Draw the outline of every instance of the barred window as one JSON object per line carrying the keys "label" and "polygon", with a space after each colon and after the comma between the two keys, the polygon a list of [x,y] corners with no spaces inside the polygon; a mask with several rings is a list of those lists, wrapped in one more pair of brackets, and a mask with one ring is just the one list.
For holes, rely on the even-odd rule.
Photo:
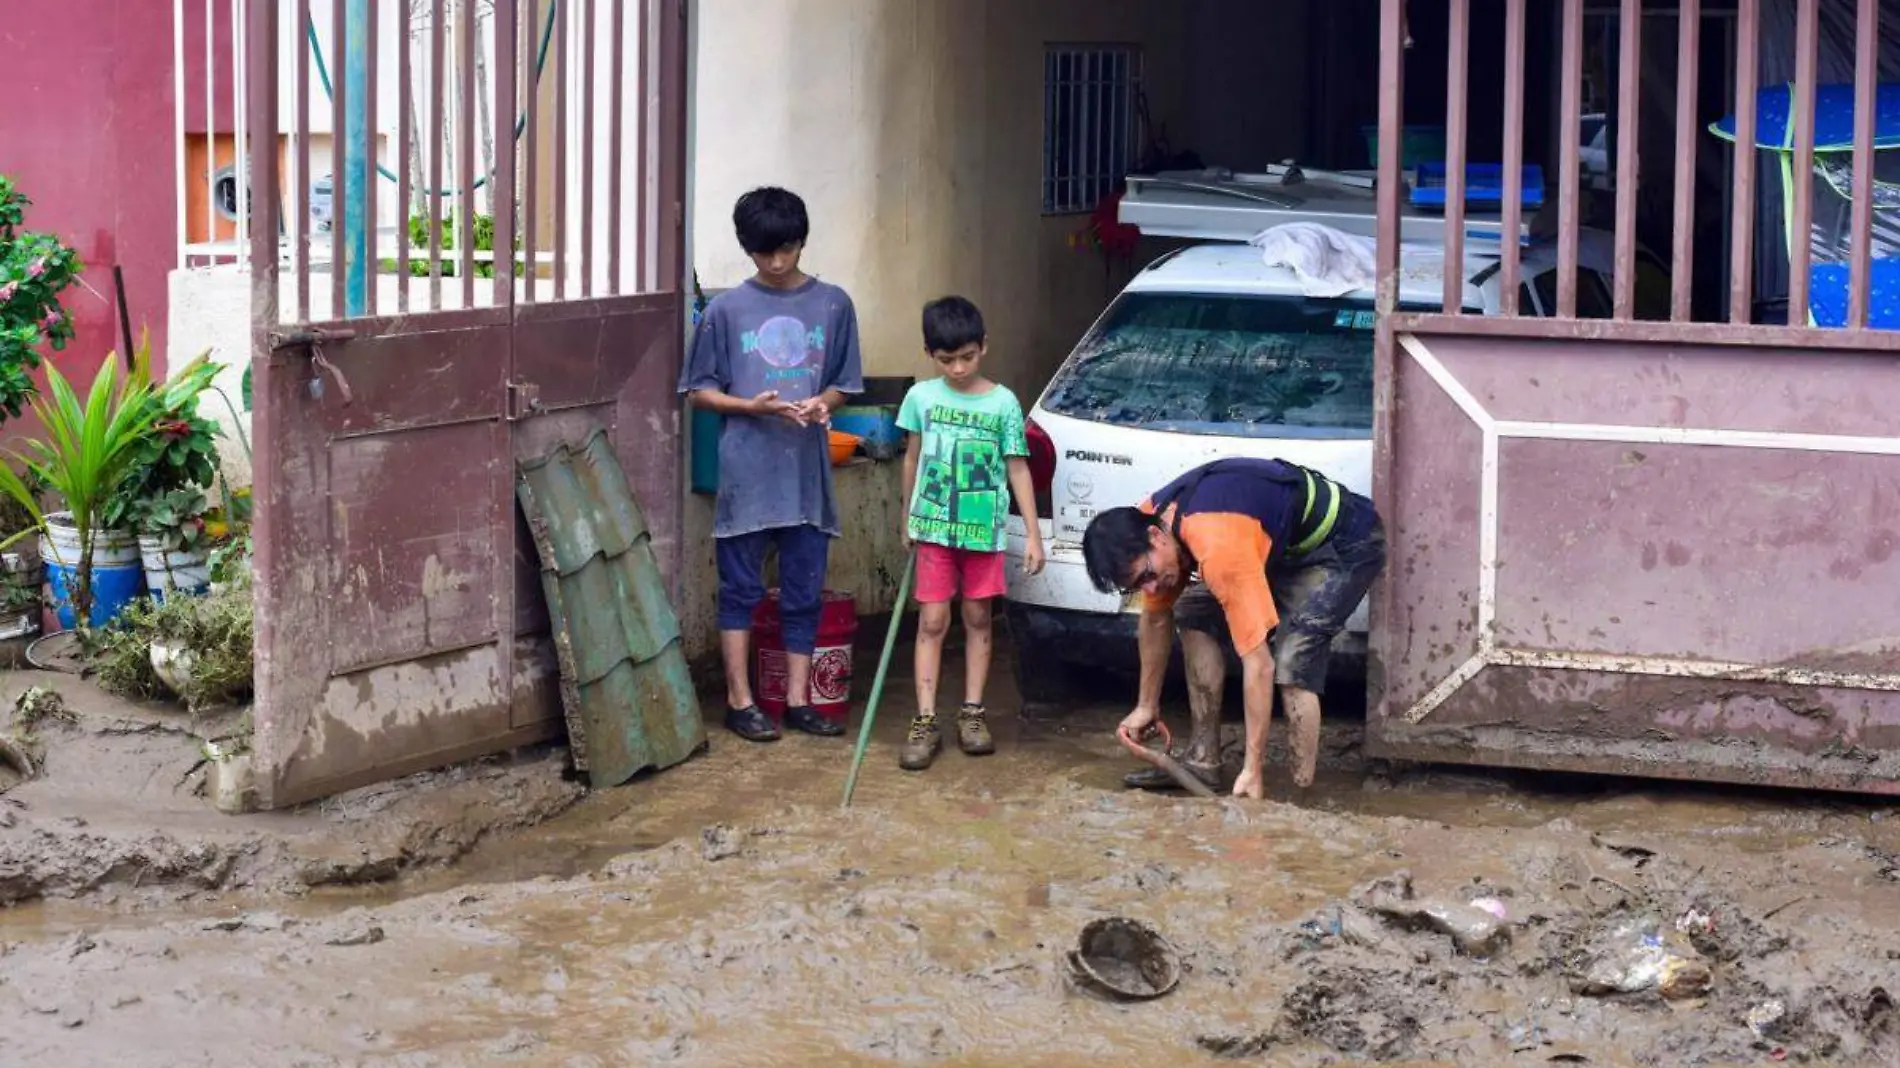
{"label": "barred window", "polygon": [[1042,203],[1045,215],[1090,211],[1125,178],[1134,158],[1137,123],[1136,104],[1141,78],[1141,54],[1136,47],[1120,45],[1047,45],[1045,52],[1045,136]]}

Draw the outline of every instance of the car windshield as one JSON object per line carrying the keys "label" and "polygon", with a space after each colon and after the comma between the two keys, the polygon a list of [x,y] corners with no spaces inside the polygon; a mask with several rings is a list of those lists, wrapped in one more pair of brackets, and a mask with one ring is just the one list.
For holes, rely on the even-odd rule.
{"label": "car windshield", "polygon": [[1131,292],[1123,293],[1056,376],[1041,404],[1048,411],[1088,420],[1192,433],[1271,436],[1368,437],[1372,426],[1375,311],[1369,301],[1273,296]]}

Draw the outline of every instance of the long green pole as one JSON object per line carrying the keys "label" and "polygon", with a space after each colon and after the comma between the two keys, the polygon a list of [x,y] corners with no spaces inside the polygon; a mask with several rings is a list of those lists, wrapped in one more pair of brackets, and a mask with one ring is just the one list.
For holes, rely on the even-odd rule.
{"label": "long green pole", "polygon": [[862,721],[859,736],[844,790],[841,808],[850,806],[858,775],[867,749],[890,662],[909,597],[915,560],[914,552],[907,558],[877,670]]}

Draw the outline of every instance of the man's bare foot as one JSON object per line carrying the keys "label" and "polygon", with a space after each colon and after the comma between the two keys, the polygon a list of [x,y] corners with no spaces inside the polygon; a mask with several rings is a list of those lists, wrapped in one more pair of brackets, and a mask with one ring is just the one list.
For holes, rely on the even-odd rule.
{"label": "man's bare foot", "polygon": [[1292,779],[1294,786],[1301,790],[1310,789],[1314,784],[1316,776],[1316,768],[1309,764],[1303,766],[1293,773]]}
{"label": "man's bare foot", "polygon": [[1261,769],[1243,769],[1232,787],[1232,796],[1239,798],[1264,799],[1264,777]]}

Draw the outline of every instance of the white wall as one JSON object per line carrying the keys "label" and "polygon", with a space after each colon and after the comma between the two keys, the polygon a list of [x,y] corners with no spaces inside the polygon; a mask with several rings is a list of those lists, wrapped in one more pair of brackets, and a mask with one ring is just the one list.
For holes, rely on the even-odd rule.
{"label": "white wall", "polygon": [[[249,270],[236,266],[173,270],[169,278],[167,371],[174,375],[188,362],[208,350],[212,359],[224,366],[214,384],[230,400],[230,406],[217,397],[207,396],[200,404],[200,414],[217,422],[224,432],[219,451],[226,476],[233,488],[252,485],[251,462],[242,443],[251,435],[251,416],[242,410],[241,382],[244,369],[249,365],[251,342],[249,314],[251,294]],[[230,409],[239,409],[235,420]]]}
{"label": "white wall", "polygon": [[1140,0],[782,0],[702,0],[697,42],[695,263],[705,286],[726,288],[751,270],[732,236],[730,209],[737,195],[758,184],[782,184],[806,198],[814,222],[807,269],[849,289],[859,307],[868,373],[927,375],[917,320],[923,302],[946,292],[961,292],[982,305],[991,330],[993,374],[1019,391],[1033,393],[1121,281],[1106,277],[1099,257],[1067,248],[1067,236],[1086,220],[1080,216],[1043,217],[1040,212],[1044,43],[1130,42],[1144,47],[1147,88],[1156,117],[1176,115],[1185,99],[1186,33],[1177,5]]}

